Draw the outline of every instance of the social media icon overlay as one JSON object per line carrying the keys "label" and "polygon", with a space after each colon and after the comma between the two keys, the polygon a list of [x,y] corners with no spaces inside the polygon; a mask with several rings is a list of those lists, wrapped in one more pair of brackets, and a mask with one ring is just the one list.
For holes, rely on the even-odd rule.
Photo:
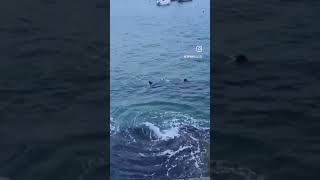
{"label": "social media icon overlay", "polygon": [[197,45],[199,46],[196,46],[196,52],[201,53],[202,53],[203,49],[201,45]]}

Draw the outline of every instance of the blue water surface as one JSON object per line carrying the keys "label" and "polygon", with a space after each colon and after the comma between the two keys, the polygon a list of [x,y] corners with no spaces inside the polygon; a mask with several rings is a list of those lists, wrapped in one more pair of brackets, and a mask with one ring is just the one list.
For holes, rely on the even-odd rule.
{"label": "blue water surface", "polygon": [[[111,85],[111,173],[112,179],[166,179],[204,176],[206,171],[208,155],[210,111],[210,62],[209,51],[210,35],[209,22],[210,15],[209,0],[196,0],[184,3],[173,2],[168,6],[158,7],[155,0],[111,0],[111,7]],[[198,49],[202,46],[202,52]]]}

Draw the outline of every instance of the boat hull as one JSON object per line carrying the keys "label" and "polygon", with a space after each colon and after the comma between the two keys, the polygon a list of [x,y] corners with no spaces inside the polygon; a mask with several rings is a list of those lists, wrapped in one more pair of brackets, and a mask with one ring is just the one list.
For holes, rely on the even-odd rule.
{"label": "boat hull", "polygon": [[157,0],[156,4],[159,6],[165,6],[170,5],[171,1],[169,0]]}

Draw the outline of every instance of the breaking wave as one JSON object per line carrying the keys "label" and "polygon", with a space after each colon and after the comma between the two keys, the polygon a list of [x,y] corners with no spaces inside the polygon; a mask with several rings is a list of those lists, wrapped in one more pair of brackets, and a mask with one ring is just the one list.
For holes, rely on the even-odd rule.
{"label": "breaking wave", "polygon": [[123,128],[116,126],[114,118],[111,118],[111,139],[110,143],[111,151],[111,179],[167,179],[180,178],[199,177],[207,175],[209,162],[209,144],[210,140],[209,133],[209,128],[201,127],[201,120],[193,118],[184,114],[176,112],[166,112],[161,115],[167,117],[170,113],[171,119],[159,123],[153,122],[141,122],[132,127]]}

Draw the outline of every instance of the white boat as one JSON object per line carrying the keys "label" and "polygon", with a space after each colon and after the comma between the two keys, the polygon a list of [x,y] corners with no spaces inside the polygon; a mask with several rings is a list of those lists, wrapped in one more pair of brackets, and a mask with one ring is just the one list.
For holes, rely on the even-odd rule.
{"label": "white boat", "polygon": [[171,2],[171,0],[157,0],[156,3],[158,6],[162,6],[169,5]]}

